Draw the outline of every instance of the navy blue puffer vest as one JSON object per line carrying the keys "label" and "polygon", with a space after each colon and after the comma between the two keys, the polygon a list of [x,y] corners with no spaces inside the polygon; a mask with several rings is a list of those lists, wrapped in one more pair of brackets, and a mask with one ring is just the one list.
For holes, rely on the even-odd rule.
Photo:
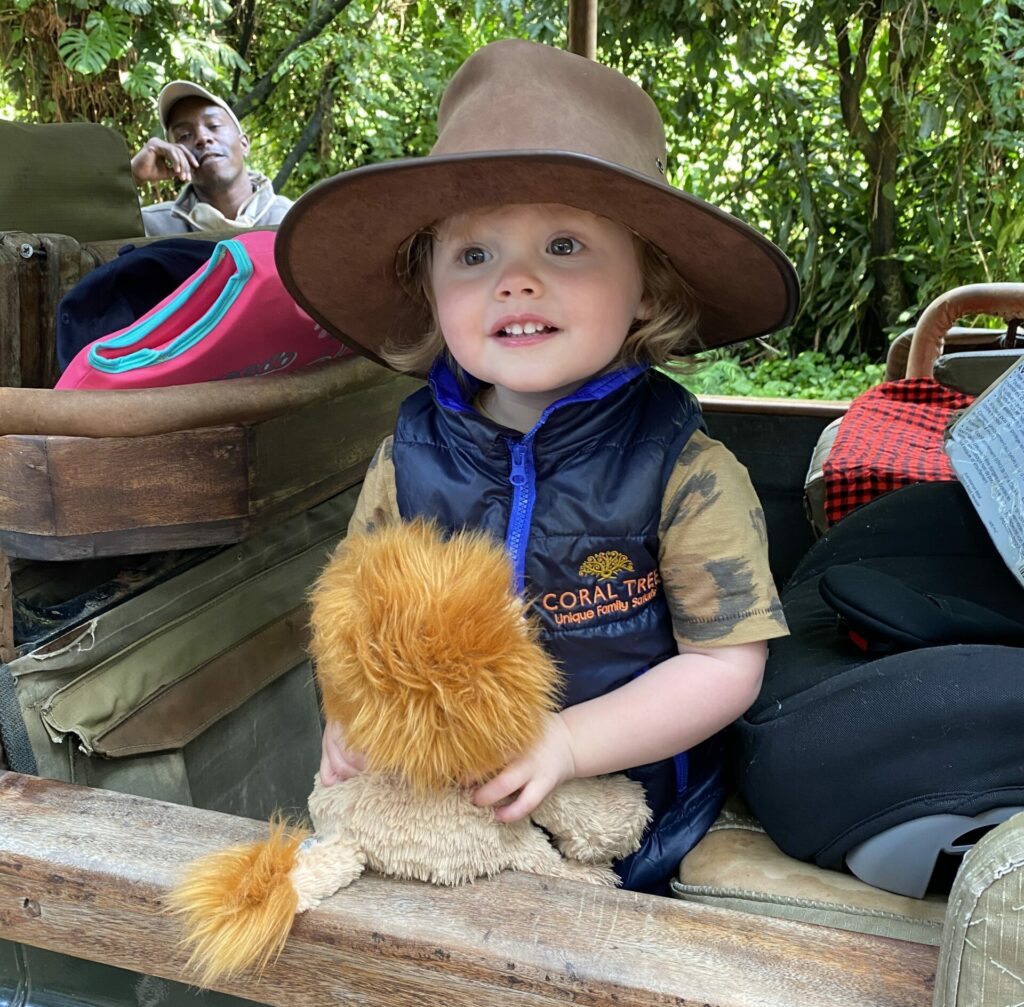
{"label": "navy blue puffer vest", "polygon": [[[449,530],[471,527],[486,530],[506,546],[514,566],[517,590],[533,601],[544,644],[560,665],[566,680],[565,706],[609,692],[677,652],[658,570],[658,531],[662,494],[679,452],[702,422],[698,404],[677,382],[639,365],[600,376],[549,407],[526,435],[512,432],[479,415],[447,366],[439,362],[431,372],[429,385],[403,403],[396,428],[393,452],[399,510],[403,518],[430,517]],[[723,797],[720,739],[715,737],[684,754],[628,772],[643,783],[655,817],[640,851],[616,866],[627,889],[662,893],[681,858],[707,830],[720,808]]]}

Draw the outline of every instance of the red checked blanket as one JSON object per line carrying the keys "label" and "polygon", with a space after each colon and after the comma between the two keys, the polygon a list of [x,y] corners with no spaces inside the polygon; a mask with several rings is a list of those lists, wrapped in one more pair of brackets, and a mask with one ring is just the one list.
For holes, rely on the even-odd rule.
{"label": "red checked blanket", "polygon": [[854,509],[887,492],[915,482],[954,480],[955,475],[943,450],[943,431],[954,414],[970,405],[974,397],[943,386],[932,378],[913,378],[881,383],[854,399],[840,426],[835,442],[823,466],[825,485],[825,512],[829,524],[833,524]]}

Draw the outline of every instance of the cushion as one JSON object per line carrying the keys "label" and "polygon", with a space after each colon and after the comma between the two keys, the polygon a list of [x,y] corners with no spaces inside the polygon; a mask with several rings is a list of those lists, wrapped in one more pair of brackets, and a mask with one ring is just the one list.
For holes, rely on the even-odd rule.
{"label": "cushion", "polygon": [[1024,816],[1019,813],[984,836],[966,856],[950,893],[948,921],[940,953],[936,979],[935,1007],[1001,1007],[1020,1003],[1024,982]]}
{"label": "cushion", "polygon": [[921,900],[893,894],[872,887],[849,875],[798,861],[782,853],[737,798],[732,798],[706,836],[684,858],[671,888],[674,897],[760,915],[794,920],[858,932],[936,945],[940,944],[946,901],[939,895],[930,895]]}
{"label": "cushion", "polygon": [[68,235],[82,242],[143,235],[143,225],[138,195],[131,174],[130,157],[125,141],[116,131],[96,123],[24,124],[0,121],[0,150],[4,151],[0,172],[0,231],[22,231]]}

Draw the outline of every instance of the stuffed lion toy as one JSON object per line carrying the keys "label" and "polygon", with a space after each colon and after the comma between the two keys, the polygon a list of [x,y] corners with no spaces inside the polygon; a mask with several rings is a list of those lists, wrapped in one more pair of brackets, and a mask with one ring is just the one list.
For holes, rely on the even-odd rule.
{"label": "stuffed lion toy", "polygon": [[192,968],[203,985],[265,964],[283,948],[294,918],[354,881],[366,867],[384,875],[452,886],[512,869],[605,885],[618,883],[610,863],[637,850],[650,815],[642,786],[622,775],[567,781],[549,795],[527,820],[500,824],[490,807],[475,807],[468,781],[489,779],[538,740],[547,714],[558,708],[559,677],[521,600],[512,593],[512,570],[504,550],[483,534],[463,532],[446,539],[433,525],[417,520],[344,539],[312,591],[312,650],[326,718],[342,724],[347,746],[366,755],[366,772],[327,788],[316,777],[308,805],[315,833],[274,824],[267,841],[217,852],[192,864],[170,899],[171,908],[183,917]]}

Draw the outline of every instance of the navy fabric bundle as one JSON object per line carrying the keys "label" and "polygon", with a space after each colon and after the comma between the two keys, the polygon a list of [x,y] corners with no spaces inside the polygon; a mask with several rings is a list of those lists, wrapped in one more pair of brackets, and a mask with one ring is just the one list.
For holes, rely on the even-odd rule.
{"label": "navy fabric bundle", "polygon": [[62,372],[81,349],[95,340],[128,326],[180,286],[212,256],[216,242],[199,239],[173,238],[139,246],[129,244],[120,249],[116,258],[89,273],[64,296],[59,305],[56,330],[57,362]]}

